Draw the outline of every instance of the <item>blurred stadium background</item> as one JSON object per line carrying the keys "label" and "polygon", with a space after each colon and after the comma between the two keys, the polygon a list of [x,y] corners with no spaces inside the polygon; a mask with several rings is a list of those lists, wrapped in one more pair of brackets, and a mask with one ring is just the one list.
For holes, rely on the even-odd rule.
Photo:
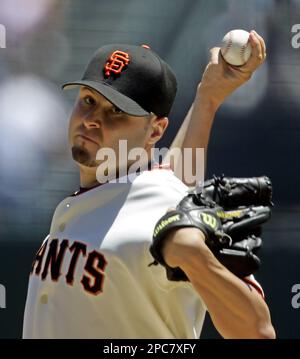
{"label": "blurred stadium background", "polygon": [[[79,78],[92,53],[99,47],[108,43],[148,44],[170,63],[178,77],[179,89],[167,135],[160,145],[169,146],[193,99],[195,89],[208,60],[208,49],[218,44],[227,31],[235,28],[254,29],[266,39],[268,59],[251,80],[227,101],[218,112],[209,147],[207,176],[224,173],[229,176],[256,176],[265,174],[271,177],[274,185],[274,215],[265,232],[262,271],[256,276],[264,287],[278,338],[300,338],[300,310],[292,308],[292,286],[300,281],[299,255],[300,251],[300,191],[299,187],[300,165],[298,158],[300,147],[300,50],[291,46],[291,27],[300,21],[300,0],[293,0],[124,0],[0,0],[0,23],[6,27],[6,48],[0,48],[0,281],[6,288],[6,308],[0,309],[0,338],[20,338],[28,275],[34,254],[48,231],[53,211],[59,202],[78,188],[78,175],[67,148],[67,125],[75,94],[71,92],[61,93],[60,86],[63,82]],[[214,338],[218,336],[207,318],[202,338]]]}

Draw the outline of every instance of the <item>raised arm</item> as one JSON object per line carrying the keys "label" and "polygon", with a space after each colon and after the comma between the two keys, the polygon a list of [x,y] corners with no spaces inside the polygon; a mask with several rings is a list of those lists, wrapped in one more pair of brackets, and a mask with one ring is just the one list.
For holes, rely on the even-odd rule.
{"label": "raised arm", "polygon": [[[266,48],[263,38],[254,31],[251,31],[249,40],[252,47],[252,53],[250,59],[245,65],[238,67],[228,65],[223,59],[218,48],[210,49],[211,59],[204,72],[200,83],[197,88],[194,101],[181,127],[170,148],[170,150],[175,147],[182,148],[191,148],[194,150],[197,148],[203,148],[206,156],[211,131],[217,110],[227,97],[238,88],[249,80],[254,72],[264,61],[266,57]],[[179,157],[172,163],[175,174],[179,176]],[[194,172],[197,165],[193,157],[192,167]],[[168,154],[165,159],[165,162],[169,162]],[[186,183],[190,186],[195,184]]]}

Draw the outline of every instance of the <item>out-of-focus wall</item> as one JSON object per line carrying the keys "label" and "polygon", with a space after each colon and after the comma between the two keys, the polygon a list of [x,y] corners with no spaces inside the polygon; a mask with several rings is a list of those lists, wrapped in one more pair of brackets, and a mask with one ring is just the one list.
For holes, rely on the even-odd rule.
{"label": "out-of-focus wall", "polygon": [[[78,175],[69,153],[67,142],[68,119],[76,93],[70,91],[62,92],[60,86],[63,82],[80,78],[87,62],[97,48],[108,43],[148,44],[172,66],[178,78],[179,90],[170,119],[170,127],[160,146],[169,145],[193,100],[196,88],[208,60],[209,48],[218,44],[227,31],[235,28],[254,29],[266,39],[268,57],[266,63],[257,71],[249,83],[228,99],[218,112],[212,134],[208,157],[208,177],[214,173],[238,176],[270,175],[274,185],[274,215],[265,232],[263,266],[257,277],[264,286],[276,329],[280,337],[300,337],[300,325],[297,321],[298,311],[291,306],[291,287],[300,280],[300,270],[297,265],[300,248],[299,233],[300,192],[299,188],[300,168],[298,153],[300,146],[300,101],[300,50],[292,46],[292,26],[300,20],[300,1],[250,0],[216,0],[212,1],[186,0],[71,0],[0,0],[0,22],[6,29],[5,48],[0,48],[0,282],[6,289],[6,308],[0,309],[0,337],[20,337],[28,274],[34,253],[47,233],[54,208],[64,197],[78,188]],[[216,336],[210,326],[203,333],[204,338]]]}

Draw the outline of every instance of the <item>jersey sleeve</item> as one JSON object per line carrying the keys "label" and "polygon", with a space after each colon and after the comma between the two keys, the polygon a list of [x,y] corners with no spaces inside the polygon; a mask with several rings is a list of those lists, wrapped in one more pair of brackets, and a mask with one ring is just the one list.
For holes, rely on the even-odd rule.
{"label": "jersey sleeve", "polygon": [[247,284],[252,288],[253,288],[261,295],[263,299],[265,299],[265,295],[262,287],[259,282],[255,279],[254,275],[253,274],[247,277],[243,278],[243,281]]}

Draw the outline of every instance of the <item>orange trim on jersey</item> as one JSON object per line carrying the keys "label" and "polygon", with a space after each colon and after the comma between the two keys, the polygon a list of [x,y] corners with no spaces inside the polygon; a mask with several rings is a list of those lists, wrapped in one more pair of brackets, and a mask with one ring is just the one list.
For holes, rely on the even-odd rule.
{"label": "orange trim on jersey", "polygon": [[[77,243],[84,246],[85,248],[81,253],[83,258],[86,257],[87,250],[88,246],[86,243],[79,241],[73,241],[72,245],[70,247],[69,245],[69,250],[72,254],[71,261],[70,259],[68,270],[66,274],[65,275],[66,283],[69,285],[73,286],[75,277],[75,273],[78,262],[79,261],[80,253],[80,251],[78,255],[75,259],[73,267],[74,267],[73,272],[73,280],[70,282],[68,282],[68,278],[67,277],[69,273],[71,264],[72,263],[75,247],[74,243]],[[74,245],[74,248],[71,247]]]}
{"label": "orange trim on jersey", "polygon": [[265,299],[265,297],[264,292],[262,288],[259,284],[259,283],[255,281],[248,278],[243,278],[242,280],[246,283],[250,285],[255,289],[256,289],[258,293],[262,296],[263,299]]}
{"label": "orange trim on jersey", "polygon": [[[49,245],[47,249],[47,253],[43,267],[43,269],[40,274],[41,281],[45,281],[49,275],[50,280],[57,283],[62,275],[62,266],[66,253],[66,251],[69,247],[69,240],[67,239],[63,239],[61,240],[57,238],[49,238]],[[53,268],[53,261],[57,260],[57,257],[61,254],[62,257],[59,263],[59,273],[56,279],[54,278],[53,277],[53,272],[52,274]],[[49,254],[51,254],[52,248],[51,244],[53,243],[57,243],[55,254],[55,259],[51,256],[50,256],[48,261],[48,258]],[[63,243],[65,245],[65,249],[64,246],[62,248]]]}
{"label": "orange trim on jersey", "polygon": [[[88,257],[85,264],[84,269],[87,273],[88,275],[83,274],[80,282],[82,285],[84,291],[91,295],[97,296],[103,293],[103,288],[106,275],[105,272],[108,263],[103,253],[100,252],[94,249],[93,251],[89,252]],[[96,254],[100,255],[101,259],[103,259],[103,267],[101,268],[97,268],[91,267],[101,276],[100,283],[100,288],[96,291],[94,292],[86,288],[84,283],[83,282],[85,277],[89,283],[91,278],[87,277],[90,276],[94,277],[95,282],[97,278],[90,273],[87,269],[87,264],[92,253],[96,253]],[[92,264],[94,264],[95,259],[94,259]]]}

